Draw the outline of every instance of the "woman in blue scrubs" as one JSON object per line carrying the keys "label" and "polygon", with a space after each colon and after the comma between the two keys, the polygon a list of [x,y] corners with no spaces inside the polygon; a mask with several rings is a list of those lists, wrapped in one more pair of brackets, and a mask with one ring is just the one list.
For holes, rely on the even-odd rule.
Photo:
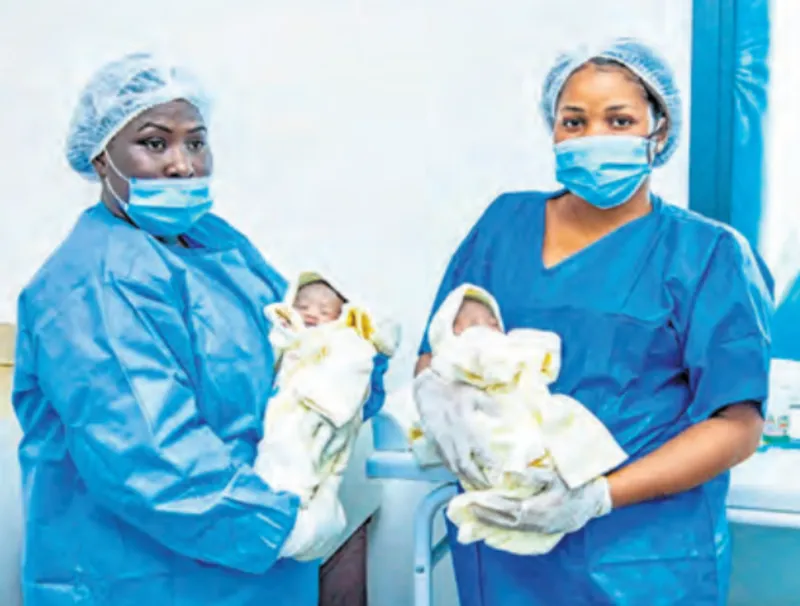
{"label": "woman in blue scrubs", "polygon": [[[207,139],[208,99],[197,81],[187,71],[146,54],[127,56],[102,68],[86,87],[75,112],[67,142],[67,160],[78,174],[101,183],[100,202],[82,214],[74,229],[21,293],[13,404],[25,434],[20,447],[26,524],[22,583],[25,606],[317,606],[319,561],[304,561],[303,553],[334,540],[343,523],[332,506],[314,500],[302,511],[296,495],[271,490],[251,469],[272,387],[274,362],[263,307],[283,298],[287,284],[241,233],[210,213],[212,158]],[[383,403],[382,376],[387,360],[377,362],[368,412],[372,413]]]}
{"label": "woman in blue scrubs", "polygon": [[[450,290],[467,281],[481,286],[495,294],[509,329],[527,327],[556,331],[563,339],[563,366],[554,390],[575,397],[603,421],[631,458],[623,467],[574,491],[554,476],[545,492],[525,501],[501,500],[475,513],[486,522],[510,528],[569,533],[550,554],[522,558],[480,545],[461,546],[451,539],[462,606],[666,605],[722,606],[726,601],[730,567],[730,544],[725,513],[730,468],[754,453],[760,438],[769,364],[770,283],[745,240],[735,230],[664,202],[650,191],[650,171],[668,161],[677,144],[681,121],[680,100],[672,71],[649,47],[624,38],[598,53],[563,56],[544,82],[542,109],[553,134],[557,179],[565,188],[556,192],[520,192],[501,195],[486,210],[452,257],[433,306],[435,311]],[[416,395],[420,409],[450,469],[458,473],[475,472],[473,441],[467,425],[459,420],[465,392],[451,393],[428,369],[430,347],[426,336],[420,349]]]}

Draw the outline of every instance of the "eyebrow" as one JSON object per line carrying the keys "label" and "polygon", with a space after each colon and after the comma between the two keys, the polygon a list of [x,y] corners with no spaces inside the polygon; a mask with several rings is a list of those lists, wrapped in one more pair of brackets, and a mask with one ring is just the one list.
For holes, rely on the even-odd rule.
{"label": "eyebrow", "polygon": [[[154,128],[170,134],[174,131],[168,127],[154,122],[145,122],[142,126],[138,128],[137,132],[141,132],[148,128]],[[191,134],[207,130],[205,125],[198,125],[187,132]]]}
{"label": "eyebrow", "polygon": [[[619,111],[625,109],[629,109],[631,106],[628,104],[623,103],[609,106],[603,109],[606,112],[610,112]],[[580,107],[571,105],[565,105],[562,109],[562,111],[567,111],[579,113],[586,113],[586,110]]]}
{"label": "eyebrow", "polygon": [[137,132],[140,132],[148,128],[154,128],[163,131],[167,133],[172,133],[171,129],[163,125],[152,122],[147,122],[137,129]]}

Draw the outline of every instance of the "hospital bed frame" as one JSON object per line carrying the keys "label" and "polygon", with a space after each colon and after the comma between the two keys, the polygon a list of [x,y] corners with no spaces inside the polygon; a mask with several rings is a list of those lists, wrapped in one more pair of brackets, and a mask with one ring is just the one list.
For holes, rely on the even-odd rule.
{"label": "hospital bed frame", "polygon": [[446,536],[434,543],[433,528],[435,517],[457,493],[456,479],[450,472],[441,467],[422,469],[417,464],[402,431],[391,417],[379,413],[373,420],[373,440],[375,451],[366,461],[366,474],[370,479],[390,479],[429,483],[438,485],[417,504],[413,524],[413,571],[414,577],[413,606],[433,606],[432,574],[434,568],[448,552],[449,548]]}

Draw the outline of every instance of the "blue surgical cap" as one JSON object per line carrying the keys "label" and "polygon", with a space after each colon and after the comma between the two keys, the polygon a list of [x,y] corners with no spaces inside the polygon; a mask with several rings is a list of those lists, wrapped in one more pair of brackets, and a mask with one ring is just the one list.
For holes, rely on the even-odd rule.
{"label": "blue surgical cap", "polygon": [[560,56],[544,81],[541,103],[541,110],[550,130],[554,129],[558,99],[567,81],[572,74],[592,59],[608,59],[622,64],[642,80],[645,86],[654,97],[660,106],[655,109],[666,114],[668,129],[665,145],[656,156],[653,163],[656,167],[665,164],[675,151],[679,141],[682,123],[682,103],[675,76],[666,61],[652,48],[632,38],[619,38],[604,46],[594,50],[585,49]]}
{"label": "blue surgical cap", "polygon": [[128,123],[143,112],[156,106],[179,99],[183,99],[195,106],[204,120],[209,120],[210,100],[200,83],[191,73],[177,65],[162,60],[148,53],[138,53],[129,55],[103,66],[92,78],[82,92],[70,124],[66,147],[67,160],[73,169],[89,180],[99,180],[91,162],[105,149],[110,140]]}

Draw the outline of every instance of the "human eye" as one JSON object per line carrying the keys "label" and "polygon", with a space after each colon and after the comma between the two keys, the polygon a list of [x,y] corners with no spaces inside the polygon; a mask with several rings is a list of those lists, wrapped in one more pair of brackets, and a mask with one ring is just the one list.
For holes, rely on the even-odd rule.
{"label": "human eye", "polygon": [[165,151],[167,146],[166,142],[163,138],[157,137],[148,137],[150,138],[143,139],[139,141],[139,144],[144,147],[153,152],[161,152]]}
{"label": "human eye", "polygon": [[585,120],[583,118],[574,116],[566,116],[562,118],[561,124],[564,129],[569,130],[576,130],[580,128],[585,124]]}
{"label": "human eye", "polygon": [[629,128],[636,124],[636,120],[629,116],[623,115],[617,115],[609,117],[609,125],[613,128],[619,130],[624,130]]}
{"label": "human eye", "polygon": [[206,145],[206,141],[202,139],[198,139],[187,142],[187,146],[189,150],[193,153],[199,153],[205,149]]}

